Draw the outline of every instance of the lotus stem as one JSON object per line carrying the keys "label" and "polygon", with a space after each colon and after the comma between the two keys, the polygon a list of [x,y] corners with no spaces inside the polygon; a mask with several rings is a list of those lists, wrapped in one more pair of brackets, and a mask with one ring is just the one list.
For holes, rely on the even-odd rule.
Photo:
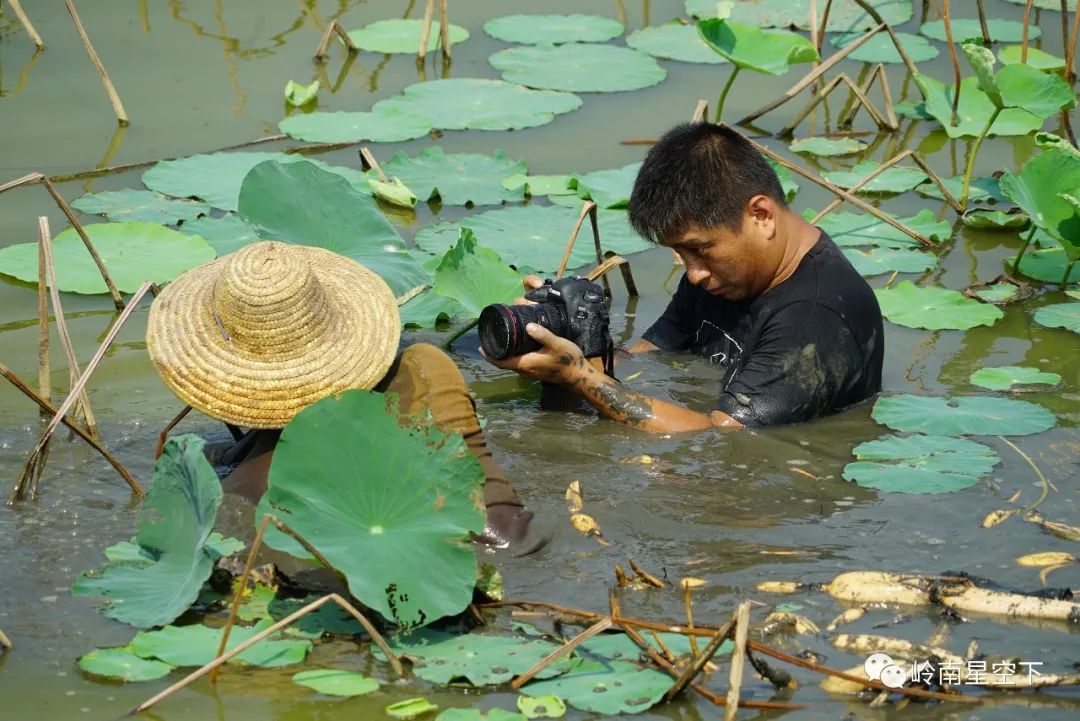
{"label": "lotus stem", "polygon": [[49,347],[50,343],[50,331],[48,311],[48,283],[45,259],[45,249],[43,244],[39,244],[38,302],[39,341],[38,346],[38,394],[47,401],[51,399],[51,363]]}
{"label": "lotus stem", "polygon": [[961,90],[961,82],[962,78],[957,51],[951,27],[950,12],[950,0],[944,0],[943,21],[950,58],[954,72],[954,94],[951,119],[950,124],[955,127],[958,123],[958,108]]}
{"label": "lotus stem", "polygon": [[0,650],[5,650],[13,648],[13,644],[10,640],[2,630],[0,630]]}
{"label": "lotus stem", "polygon": [[1061,281],[1061,289],[1063,290],[1067,287],[1071,273],[1074,267],[1080,259],[1076,260],[1073,260],[1067,264],[1064,274]]}
{"label": "lotus stem", "polygon": [[439,0],[440,22],[440,38],[443,62],[448,64],[451,60],[451,52],[449,32],[450,23],[448,16],[448,5],[447,0]]}
{"label": "lotus stem", "polygon": [[1066,66],[1064,72],[1064,76],[1067,81],[1071,81],[1074,77],[1074,66],[1078,35],[1080,35],[1080,0],[1077,0],[1074,15],[1072,29],[1066,49]]}
{"label": "lotus stem", "polygon": [[984,4],[984,0],[977,0],[977,7],[983,41],[984,45],[989,46],[991,45],[992,41],[988,25],[986,13]]}
{"label": "lotus stem", "polygon": [[452,334],[442,345],[443,349],[450,349],[455,341],[473,328],[478,324],[478,318],[471,320],[465,325]]}
{"label": "lotus stem", "polygon": [[721,629],[716,632],[701,654],[697,656],[678,677],[675,684],[665,695],[665,699],[670,702],[681,693],[697,676],[704,668],[719,649],[722,644],[730,635],[736,624],[736,615],[732,614],[731,618]]}
{"label": "lotus stem", "polygon": [[740,694],[746,655],[746,649],[748,638],[750,606],[749,602],[745,601],[737,607],[735,625],[735,640],[731,658],[731,663],[729,681],[729,687],[725,709],[724,721],[734,721],[738,705]]}
{"label": "lotus stem", "polygon": [[988,134],[1001,111],[1001,108],[995,108],[988,121],[972,145],[967,158],[961,195],[959,202],[966,211],[968,199],[970,184],[974,168],[975,160],[979,149],[983,141]]}
{"label": "lotus stem", "polygon": [[21,6],[20,0],[7,0],[9,4],[30,38],[35,45],[39,50],[46,48],[45,44]]}
{"label": "lotus stem", "polygon": [[734,66],[732,71],[727,80],[722,90],[718,100],[715,116],[715,122],[720,123],[722,119],[723,109],[726,98],[732,86],[735,79],[740,71],[739,66]]}
{"label": "lotus stem", "polygon": [[1022,257],[1028,248],[1037,230],[1037,226],[1033,223],[1031,229],[1024,241],[1014,261],[1012,268],[1012,274],[1016,276],[1019,272],[1019,266]]}
{"label": "lotus stem", "polygon": [[418,46],[417,60],[421,63],[426,59],[427,47],[429,40],[435,5],[435,0],[427,0],[424,16],[419,47]]}
{"label": "lotus stem", "polygon": [[[593,222],[595,228],[595,222],[596,204],[592,201],[584,201],[579,216],[572,229],[564,250],[562,258],[557,268],[555,276],[556,280],[561,279],[566,270],[581,227],[586,217],[591,214],[593,215]],[[598,262],[601,265],[603,261],[602,256]],[[598,235],[597,237],[597,248],[599,249]]]}
{"label": "lotus stem", "polygon": [[530,669],[516,678],[511,683],[511,689],[518,690],[524,685],[545,669],[570,653],[583,642],[611,628],[613,624],[611,617],[605,617],[566,643],[559,647],[539,661]]}
{"label": "lotus stem", "polygon": [[[693,629],[694,625],[692,610],[692,589],[691,584],[683,583],[683,597],[687,621],[687,627]],[[696,638],[692,636],[689,639],[691,650],[691,656],[692,662],[696,662],[701,655]]]}
{"label": "lotus stem", "polygon": [[[224,655],[229,637],[235,621],[241,601],[257,555],[262,545],[264,536],[271,519],[271,514],[264,514],[246,559],[244,567],[239,579],[234,582],[235,588],[229,612],[222,634],[221,640],[215,654],[215,659],[219,658]],[[212,687],[216,685],[218,667],[214,667],[210,672],[209,683]],[[191,407],[187,406],[175,420],[182,418]]]}
{"label": "lotus stem", "polygon": [[188,414],[193,408],[189,405],[185,405],[183,409],[168,423],[159,435],[155,451],[155,460],[160,458],[169,434]]}
{"label": "lotus stem", "polygon": [[1021,55],[1021,63],[1026,65],[1028,54],[1029,32],[1030,17],[1034,0],[1027,0],[1024,11],[1022,32]]}
{"label": "lotus stem", "polygon": [[820,55],[821,48],[827,28],[828,21],[832,3],[832,0],[826,0],[818,29],[817,40],[817,49]]}
{"label": "lotus stem", "polygon": [[999,439],[1010,447],[1032,468],[1040,482],[1041,488],[1041,493],[1037,500],[1033,503],[1025,507],[1025,510],[1032,510],[1040,505],[1046,499],[1051,484],[1045,474],[1040,470],[1031,457],[1016,445],[1003,436],[998,436]]}
{"label": "lotus stem", "polygon": [[93,65],[105,89],[109,101],[120,125],[124,126],[129,124],[129,119],[118,94],[98,55],[93,47],[74,6],[70,0],[65,0],[66,5]]}

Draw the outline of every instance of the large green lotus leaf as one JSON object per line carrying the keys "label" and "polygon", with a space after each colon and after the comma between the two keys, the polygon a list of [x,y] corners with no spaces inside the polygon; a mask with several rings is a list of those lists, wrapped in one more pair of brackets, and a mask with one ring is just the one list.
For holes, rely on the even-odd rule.
{"label": "large green lotus leaf", "polygon": [[961,221],[965,227],[983,230],[1006,230],[1011,231],[1022,230],[1028,227],[1030,223],[1030,218],[1022,212],[1010,213],[985,209],[975,209],[965,212],[961,217]]}
{"label": "large green lotus leaf", "polygon": [[493,708],[486,711],[470,708],[445,709],[436,717],[434,721],[525,721],[526,717],[521,713],[508,711],[497,708]]}
{"label": "large green lotus leaf", "polygon": [[174,667],[161,661],[141,658],[132,652],[130,646],[111,648],[100,648],[86,654],[78,659],[79,669],[88,674],[125,682],[134,682],[154,680],[163,677],[172,671]]}
{"label": "large green lotus leaf", "polygon": [[917,434],[905,437],[891,435],[860,444],[852,452],[859,460],[844,467],[842,476],[845,480],[854,481],[860,485],[885,491],[915,494],[934,494],[956,491],[972,486],[989,473],[1000,460],[996,452],[985,445],[964,439],[945,436]]}
{"label": "large green lotus leaf", "polygon": [[517,706],[526,719],[547,718],[563,718],[566,713],[565,703],[557,696],[550,694],[536,697],[519,694],[517,698]]}
{"label": "large green lotus leaf", "polygon": [[[135,292],[144,281],[167,283],[186,271],[214,259],[214,249],[202,238],[178,232],[154,223],[123,222],[87,225],[83,226],[120,292]],[[56,285],[60,291],[87,294],[107,293],[108,289],[85,245],[74,229],[67,229],[53,239],[53,252],[56,269]],[[38,244],[34,242],[11,245],[0,250],[0,272],[30,283],[38,281]]]}
{"label": "large green lotus leaf", "polygon": [[[1065,59],[1046,52],[1038,48],[1028,46],[1027,64],[1041,71],[1058,71],[1063,69],[1065,65]],[[1002,48],[998,53],[998,60],[1004,65],[1008,65],[1021,63],[1022,45],[1010,45]]]}
{"label": "large green lotus leaf", "polygon": [[860,275],[869,276],[895,272],[904,273],[917,273],[932,269],[937,266],[937,258],[932,254],[921,250],[880,248],[865,250],[848,248],[843,251],[845,256],[852,264]]}
{"label": "large green lotus leaf", "polygon": [[182,233],[199,236],[206,240],[219,256],[231,253],[253,242],[260,240],[257,229],[232,212],[219,217],[204,217],[183,222],[178,229]]}
{"label": "large green lotus leaf", "polygon": [[466,317],[477,318],[484,307],[493,303],[509,304],[522,293],[521,278],[490,248],[478,247],[474,233],[467,228],[461,228],[457,244],[446,253],[436,270],[433,289],[438,294],[459,301]]}
{"label": "large green lotus leaf", "polygon": [[713,51],[702,39],[695,26],[674,21],[660,26],[643,28],[632,33],[627,38],[626,43],[630,47],[655,57],[691,63],[718,64],[727,62],[723,56]]}
{"label": "large green lotus leaf", "polygon": [[1034,316],[1034,320],[1041,325],[1052,328],[1063,328],[1080,334],[1080,303],[1073,302],[1048,305],[1036,310]]}
{"label": "large green lotus leaf", "polygon": [[[204,666],[216,657],[224,629],[195,624],[183,626],[167,626],[157,631],[143,631],[137,634],[131,642],[130,647],[140,658],[161,660],[174,666]],[[257,643],[231,659],[226,663],[264,667],[279,667],[303,662],[313,644],[307,639],[276,639],[272,636]],[[273,625],[273,621],[265,620],[251,627],[234,626],[230,632],[226,650],[231,650]]]}
{"label": "large green lotus leaf", "polygon": [[[890,167],[855,192],[864,193],[900,193],[911,190],[929,178],[922,170],[894,165]],[[849,170],[840,170],[823,173],[822,177],[832,183],[846,189],[852,187],[866,176],[878,168],[880,164],[871,160],[862,160]]]}
{"label": "large green lotus leaf", "polygon": [[369,112],[316,112],[294,115],[279,122],[279,129],[292,137],[310,142],[333,143],[352,143],[364,141],[381,142],[396,142],[419,138],[429,133],[432,127],[431,121],[422,115],[390,107],[385,107]]}
{"label": "large green lotus leaf", "polygon": [[[140,545],[134,540],[120,542],[104,549],[103,553],[108,561],[119,561],[152,562],[156,560],[156,552]],[[246,547],[243,542],[235,538],[226,538],[218,532],[212,532],[204,543],[204,547],[213,560],[232,555]]]}
{"label": "large green lotus leaf", "polygon": [[1002,311],[993,305],[967,298],[957,291],[941,288],[916,286],[910,281],[904,281],[891,288],[875,289],[883,316],[893,323],[909,327],[936,330],[946,329],[965,330],[982,325],[992,325],[1003,316]]}
{"label": "large green lotus leaf", "polygon": [[[951,124],[954,89],[923,73],[919,73],[914,77],[925,97],[924,105],[927,112],[941,124],[950,138],[980,135],[995,109],[993,102],[978,86],[978,80],[973,76],[964,77],[961,82],[961,92],[956,125]],[[1044,122],[1040,117],[1020,108],[1007,108],[998,115],[991,128],[990,134],[1001,136],[1026,135],[1040,128]]]}
{"label": "large green lotus leaf", "polygon": [[304,161],[341,176],[360,193],[370,194],[367,178],[362,171],[339,166],[334,166],[296,154],[261,152],[219,152],[211,154],[196,155],[169,161],[161,161],[143,174],[142,181],[148,187],[159,192],[176,197],[198,197],[218,209],[234,211],[238,209],[240,190],[244,179],[255,166],[270,159],[283,164]]}
{"label": "large green lotus leaf", "polygon": [[1026,435],[1040,432],[1055,426],[1056,420],[1053,413],[1041,406],[1030,402],[990,396],[968,396],[952,398],[906,395],[884,396],[876,402],[872,414],[874,420],[895,430],[947,436],[970,435]]}
{"label": "large green lotus leaf", "polygon": [[790,65],[811,62],[818,59],[817,51],[807,38],[792,32],[781,30],[763,30],[757,27],[728,19],[715,18],[699,21],[697,25],[699,34],[706,44],[740,69],[748,69],[772,75],[782,75],[788,72]]}
{"label": "large green lotus leaf", "polygon": [[435,128],[450,129],[508,130],[539,126],[552,121],[556,115],[573,111],[582,105],[581,99],[571,93],[542,90],[534,90],[500,80],[464,78],[438,80],[416,83],[405,88],[401,95],[381,100],[374,105],[373,110],[392,108],[416,113],[427,117]]}
{"label": "large green lotus leaf", "polygon": [[[1065,275],[1066,268],[1071,261],[1069,255],[1063,247],[1052,247],[1026,252],[1021,258],[1018,269],[1020,273],[1026,277],[1047,282],[1060,283]],[[1080,263],[1077,263],[1070,272],[1067,283],[1080,283]],[[1015,260],[1013,256],[1008,262],[1010,269]]]}
{"label": "large green lotus leaf", "polygon": [[1080,251],[1080,217],[1075,206],[1059,194],[1073,192],[1080,187],[1080,157],[1063,150],[1050,148],[1028,160],[1018,175],[1005,171],[1000,180],[1002,190],[1008,198],[1025,212],[1036,225],[1062,244],[1070,257],[1075,257]]}
{"label": "large green lotus leaf", "polygon": [[[906,234],[869,214],[840,211],[833,211],[818,221],[817,225],[831,236],[835,243],[842,247],[872,246],[890,248],[918,248],[922,245]],[[915,216],[895,218],[900,222],[929,239],[939,241],[950,237],[952,228],[948,222],[937,219],[931,210],[922,209]],[[816,211],[807,208],[803,215],[808,221],[816,215]]]}
{"label": "large green lotus leaf", "polygon": [[[1059,12],[1061,8],[1060,4],[1060,0],[1034,0],[1033,6],[1042,10],[1046,10],[1054,12]],[[1007,2],[1017,5],[1026,6],[1028,0],[1004,0]]]}
{"label": "large green lotus leaf", "polygon": [[502,150],[495,150],[491,156],[471,153],[446,154],[442,147],[435,146],[423,149],[418,156],[412,158],[400,151],[388,162],[383,165],[384,173],[400,179],[413,190],[420,199],[427,200],[438,197],[444,205],[496,205],[506,202],[524,201],[524,187],[511,191],[503,187],[502,181],[512,175],[525,173],[527,169],[524,161],[510,159]]}
{"label": "large green lotus leaf", "polygon": [[[380,20],[348,32],[349,37],[359,49],[377,53],[403,53],[414,54],[418,52],[424,21],[417,19],[389,19]],[[469,38],[469,32],[465,28],[451,23],[448,32],[451,45],[460,44]],[[427,48],[428,53],[439,47],[441,27],[439,21],[435,20],[431,25]]]}
{"label": "large green lotus leaf", "polygon": [[358,673],[332,669],[313,669],[294,674],[292,678],[294,683],[310,688],[320,693],[335,696],[350,697],[367,694],[377,690],[380,686],[378,681]]}
{"label": "large green lotus leaf", "polygon": [[1048,118],[1055,115],[1063,109],[1075,107],[1076,97],[1069,85],[1058,75],[1041,71],[1031,65],[1023,64],[1007,65],[997,72],[995,78],[1006,106],[1011,107],[1022,108],[1041,118]]}
{"label": "large green lotus leaf", "polygon": [[486,22],[483,27],[485,32],[495,38],[505,42],[532,45],[554,45],[574,42],[585,43],[602,43],[617,37],[623,33],[624,28],[621,23],[612,19],[593,15],[571,14],[569,15],[512,15],[495,18]]}
{"label": "large green lotus leaf", "polygon": [[[476,686],[503,684],[530,669],[538,662],[558,647],[554,644],[541,640],[479,634],[475,633],[459,635],[429,629],[396,636],[390,644],[392,650],[422,664],[414,667],[414,674],[423,679],[440,685],[463,679]],[[540,678],[550,678],[566,672],[570,664],[564,659],[541,671]]]}
{"label": "large green lotus leaf", "polygon": [[359,193],[342,178],[307,162],[283,164],[268,160],[254,168],[245,179],[241,190],[239,207],[241,218],[256,227],[260,237],[327,249],[353,259],[380,275],[397,296],[427,282],[428,276],[404,250],[404,245],[397,232],[381,212],[372,197]]}
{"label": "large green lotus leaf", "polygon": [[1011,366],[1000,366],[979,369],[971,374],[969,379],[972,384],[991,390],[1011,390],[1014,386],[1047,385],[1055,386],[1063,380],[1059,374],[1050,372],[1045,372],[1033,367]]}
{"label": "large green lotus leaf", "polygon": [[509,190],[516,190],[522,187],[526,195],[531,196],[576,196],[576,180],[574,175],[565,174],[530,175],[516,174],[503,179],[502,186]]}
{"label": "large green lotus leaf", "polygon": [[[1023,34],[1023,23],[1016,21],[997,18],[988,18],[987,23],[989,32],[992,40],[998,42],[1021,42]],[[960,42],[966,39],[977,38],[981,40],[982,36],[980,21],[976,18],[950,18],[951,30],[955,42]],[[925,22],[920,28],[919,32],[928,38],[944,42],[947,40],[943,19]],[[1041,31],[1037,25],[1033,23],[1029,26],[1029,40],[1037,39],[1041,35]]]}
{"label": "large green lotus leaf", "polygon": [[[581,648],[594,656],[613,661],[637,661],[642,654],[642,650],[624,633],[605,633],[597,636],[582,643]],[[668,633],[660,633],[659,635],[664,644],[676,657],[685,656],[691,652],[691,648],[688,638],[680,634]],[[731,641],[725,641],[717,652],[717,658],[730,653],[732,646]]]}
{"label": "large green lotus leaf", "polygon": [[986,302],[998,304],[1006,304],[1013,300],[1020,292],[1019,286],[1006,282],[1000,282],[985,286],[974,291],[975,296]]}
{"label": "large green lotus leaf", "polygon": [[674,684],[674,680],[666,674],[650,669],[642,669],[630,663],[618,661],[608,663],[589,660],[580,660],[574,664],[570,672],[550,680],[532,682],[524,686],[523,692],[533,696],[551,694],[563,699],[570,705],[582,711],[590,711],[607,716],[624,713],[631,714],[644,712],[657,703]]}
{"label": "large green lotus leaf", "polygon": [[444,322],[454,318],[467,316],[466,311],[458,301],[428,289],[398,308],[403,327],[433,328]]}
{"label": "large green lotus leaf", "polygon": [[210,212],[210,207],[204,204],[192,201],[169,198],[152,191],[124,189],[122,190],[87,194],[70,203],[72,207],[84,213],[105,215],[110,221],[125,221],[148,222],[166,225],[194,219]]}
{"label": "large green lotus leaf", "polygon": [[864,142],[852,137],[835,138],[819,137],[799,138],[790,144],[789,149],[794,152],[826,157],[850,155],[862,152],[869,146]]}
{"label": "large green lotus leaf", "polygon": [[423,698],[413,698],[391,704],[385,707],[384,712],[393,718],[401,719],[406,721],[438,710],[439,706]]}
{"label": "large green lotus leaf", "polygon": [[[969,202],[981,202],[989,200],[1003,200],[1004,196],[1001,191],[998,179],[993,177],[973,177],[970,182],[968,197]],[[932,180],[928,180],[915,188],[916,192],[924,196],[940,200],[944,199],[942,192]],[[952,176],[941,179],[943,183],[955,199],[959,198],[963,191],[963,176]]]}
{"label": "large green lotus leaf", "polygon": [[668,75],[651,56],[630,48],[595,44],[570,43],[558,46],[517,47],[500,51],[490,56],[488,61],[501,72],[504,80],[540,89],[580,92],[612,92],[636,90],[658,84]]}
{"label": "large green lotus leaf", "polygon": [[[802,30],[810,29],[810,0],[757,0],[750,2],[736,2],[729,15],[733,19],[761,27],[796,27]],[[832,0],[826,32],[848,32],[873,28],[878,24],[853,0]],[[875,8],[889,25],[898,26],[913,18],[912,0],[870,0],[869,4]],[[717,0],[686,0],[685,7],[688,14],[702,19],[717,17]],[[819,18],[825,4],[817,0]]]}
{"label": "large green lotus leaf", "polygon": [[203,584],[213,571],[214,558],[206,549],[222,494],[219,479],[203,453],[204,441],[195,435],[184,435],[168,440],[156,464],[150,490],[139,509],[135,543],[151,556],[151,560],[111,561],[99,570],[82,573],[72,588],[72,595],[104,596],[108,601],[104,613],[108,617],[143,628],[167,624],[186,611],[196,599]]}
{"label": "large green lotus leaf", "polygon": [[[853,60],[866,63],[878,63],[899,64],[904,62],[888,33],[880,32],[852,52],[848,57]],[[923,36],[897,31],[896,35],[907,54],[914,63],[926,62],[937,57],[939,53],[938,49]],[[862,37],[864,32],[840,34],[831,41],[834,47],[841,49]]]}
{"label": "large green lotus leaf", "polygon": [[979,88],[983,91],[995,106],[1002,108],[1007,106],[1002,97],[994,75],[993,67],[996,61],[993,52],[977,42],[962,42],[960,46],[975,74]]}
{"label": "large green lotus leaf", "polygon": [[642,162],[636,162],[620,168],[590,172],[576,177],[578,194],[580,198],[593,200],[601,209],[617,209],[627,207],[636,177],[641,167]]}
{"label": "large green lotus leaf", "polygon": [[[577,209],[531,204],[527,206],[494,210],[464,218],[458,223],[445,223],[428,226],[416,234],[415,242],[426,251],[440,255],[457,243],[460,227],[469,228],[475,233],[478,245],[496,251],[504,262],[517,267],[527,267],[539,271],[551,271],[557,267],[578,214]],[[598,225],[603,249],[624,256],[654,247],[635,233],[629,224],[625,211],[598,211]],[[567,267],[574,268],[597,263],[590,225],[586,222],[582,227]]]}
{"label": "large green lotus leaf", "polygon": [[771,158],[766,159],[776,173],[785,196],[785,201],[790,204],[794,199],[798,192],[800,187],[793,174],[785,167],[777,163]]}
{"label": "large green lotus leaf", "polygon": [[471,602],[478,564],[468,534],[481,532],[485,521],[482,493],[483,471],[458,434],[444,434],[433,427],[403,428],[398,425],[396,408],[388,409],[385,395],[353,389],[322,400],[301,411],[284,429],[269,472],[268,504],[282,520],[311,543],[347,579],[350,592],[365,605],[404,627],[421,626],[461,611]]}

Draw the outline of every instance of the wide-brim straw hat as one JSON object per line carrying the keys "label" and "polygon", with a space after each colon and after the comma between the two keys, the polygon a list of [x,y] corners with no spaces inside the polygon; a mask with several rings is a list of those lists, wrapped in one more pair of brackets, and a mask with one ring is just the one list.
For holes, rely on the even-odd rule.
{"label": "wide-brim straw hat", "polygon": [[353,260],[326,250],[265,240],[187,272],[165,287],[150,307],[146,342],[152,362],[168,387],[184,402],[209,416],[245,428],[266,429],[283,428],[297,412],[323,397],[351,388],[371,389],[382,379],[395,358],[399,343],[400,323],[396,299],[387,284],[378,275]]}

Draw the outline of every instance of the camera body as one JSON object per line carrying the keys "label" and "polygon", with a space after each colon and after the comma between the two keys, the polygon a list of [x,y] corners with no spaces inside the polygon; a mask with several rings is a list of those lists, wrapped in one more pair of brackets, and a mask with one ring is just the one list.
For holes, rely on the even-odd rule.
{"label": "camera body", "polygon": [[478,320],[481,344],[486,355],[499,360],[537,350],[541,347],[524,330],[527,323],[536,322],[556,335],[570,340],[580,347],[585,357],[601,357],[610,352],[612,345],[609,328],[609,317],[602,287],[585,278],[573,277],[554,281],[546,280],[544,286],[529,291],[525,297],[537,304],[512,306],[493,304],[483,309]]}

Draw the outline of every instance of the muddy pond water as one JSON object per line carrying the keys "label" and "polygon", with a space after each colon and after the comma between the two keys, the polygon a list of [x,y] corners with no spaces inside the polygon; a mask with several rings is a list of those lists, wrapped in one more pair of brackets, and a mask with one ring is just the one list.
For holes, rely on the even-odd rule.
{"label": "muddy pond water", "polygon": [[[539,553],[520,558],[492,555],[506,578],[507,595],[603,611],[616,564],[630,559],[673,580],[690,574],[708,582],[696,595],[695,616],[701,622],[721,623],[741,599],[754,599],[756,621],[784,603],[823,626],[843,608],[823,592],[774,597],[754,590],[764,580],[823,582],[846,570],[873,569],[930,574],[961,571],[1021,590],[1040,587],[1037,569],[1017,565],[1015,558],[1034,551],[1077,551],[1077,545],[1015,518],[991,529],[979,527],[983,517],[1020,491],[1020,504],[1032,504],[1042,489],[1029,464],[998,438],[979,438],[1002,456],[990,479],[949,495],[908,495],[861,488],[840,478],[854,446],[884,433],[865,407],[800,427],[662,437],[622,427],[587,414],[541,411],[536,388],[481,361],[475,330],[456,340],[451,351],[474,389],[494,453],[554,537]],[[123,98],[133,125],[120,132],[62,3],[24,3],[49,47],[38,55],[11,13],[0,16],[0,182],[34,171],[52,175],[211,151],[277,132],[285,81],[316,79],[311,53],[330,19],[353,28],[378,19],[423,15],[422,1],[137,0],[80,4],[82,18]],[[0,656],[0,719],[115,718],[168,684],[166,680],[120,686],[83,677],[74,661],[93,647],[126,644],[134,630],[95,614],[92,600],[68,595],[76,573],[100,564],[102,548],[132,536],[136,515],[125,486],[92,449],[59,433],[36,501],[0,509],[0,626],[16,647]],[[992,326],[963,331],[921,331],[886,323],[885,393],[971,394],[970,372],[988,365],[1028,365],[1061,373],[1065,384],[1057,391],[1024,395],[1058,415],[1053,430],[1014,439],[1055,486],[1040,508],[1046,517],[1080,526],[1080,343],[1074,333],[1033,324],[1032,308],[1066,299],[1048,285]],[[619,144],[620,139],[652,138],[689,115],[699,97],[714,103],[730,67],[661,61],[669,75],[661,84],[637,92],[583,94],[584,106],[542,127],[512,132],[448,131],[436,142],[450,152],[504,150],[539,174],[622,167],[643,157],[644,147]],[[513,693],[463,694],[416,682],[338,703],[295,685],[290,670],[227,670],[215,692],[202,681],[152,711],[161,720],[261,718],[281,720],[383,718],[386,704],[420,694],[445,707],[515,708]],[[88,387],[104,439],[139,479],[149,479],[157,433],[181,406],[154,374],[145,349],[145,306],[123,330]],[[1043,662],[1042,672],[1068,672],[1080,659],[1080,626],[974,618],[949,624],[933,608],[875,608],[848,629],[923,641],[940,632],[945,646],[961,654],[974,639],[984,651]],[[787,719],[1014,719],[1026,713],[1048,720],[1078,718],[1080,694],[1067,690],[1017,694],[974,707],[912,704],[901,710],[827,695],[811,672],[794,670],[805,709],[784,714]],[[419,79],[413,56],[363,53],[350,60],[336,47],[324,69],[334,88],[321,90],[320,110],[364,110]],[[618,372],[638,390],[707,411],[720,375],[701,358],[656,356],[625,361]],[[1014,235],[972,231],[957,223],[927,283],[957,290],[998,275],[1018,244]],[[641,297],[631,300],[616,277],[612,310],[616,341],[629,344],[662,312],[674,283],[670,251],[658,248],[631,257]],[[0,359],[26,380],[36,379],[36,297],[33,287],[3,276],[0,281]],[[483,34],[482,23],[495,15],[541,11],[534,2],[453,0],[451,16],[473,36],[455,49],[449,77],[499,77],[486,58],[506,45]],[[43,426],[32,404],[6,384],[0,386],[0,477],[6,495]],[[873,157],[883,161],[902,148],[916,149],[943,175],[962,171],[968,140],[949,140],[933,121],[902,120],[900,131],[883,139]],[[67,225],[41,187],[0,194],[0,246],[35,240],[37,216],[48,215],[55,234]],[[629,31],[684,15],[676,0],[554,1],[543,4],[543,12],[587,12],[620,19]],[[114,317],[108,297],[63,294],[64,306],[77,351],[85,363]],[[783,78],[744,74],[727,101],[729,119],[744,115],[786,89],[806,69],[800,65]],[[624,614],[657,619],[682,618],[682,598],[672,590],[621,591]],[[1017,169],[1035,148],[1030,138],[988,138],[975,170]],[[612,545],[579,535],[567,522],[563,491],[571,480],[582,481],[586,506]],[[58,185],[69,201],[89,191],[140,187],[142,169]],[[809,648],[836,669],[863,662],[819,638],[789,637],[776,642],[793,654]],[[350,643],[320,645],[310,663],[336,663],[386,677]],[[394,220],[407,240],[427,224],[479,211],[419,204],[414,216]],[[956,216],[941,202],[910,193],[874,202],[899,215],[926,208],[952,222]],[[718,718],[719,711],[699,699],[655,707],[641,718]],[[1043,11],[1034,17],[1044,32],[1035,45],[1061,55],[1059,14]],[[372,146],[381,159],[400,149],[413,154],[437,141],[425,139]],[[193,414],[180,429],[222,439],[223,427]],[[795,208],[820,208],[831,198],[804,181]],[[893,92],[913,100],[918,94],[900,65],[891,65]],[[1020,20],[1023,7],[1001,0],[987,0],[990,17]],[[67,366],[54,344],[52,384],[58,396],[67,388]],[[356,146],[319,154],[322,161],[358,167]],[[773,699],[772,688],[755,676],[744,683],[743,698]],[[795,111],[794,104],[758,122],[765,132],[779,131]],[[1080,587],[1080,564],[1051,574],[1052,585]],[[945,52],[925,66],[939,80],[952,77]],[[404,339],[442,342],[450,331],[407,332]],[[924,3],[915,2],[915,18],[902,29],[916,33]],[[820,159],[819,170],[850,166],[851,161]],[[803,165],[778,139],[761,141]],[[974,2],[953,3],[954,13],[974,16]],[[844,60],[840,68],[855,76],[863,66]],[[429,80],[441,73],[434,58],[425,69]],[[855,127],[872,131],[863,115]]]}

